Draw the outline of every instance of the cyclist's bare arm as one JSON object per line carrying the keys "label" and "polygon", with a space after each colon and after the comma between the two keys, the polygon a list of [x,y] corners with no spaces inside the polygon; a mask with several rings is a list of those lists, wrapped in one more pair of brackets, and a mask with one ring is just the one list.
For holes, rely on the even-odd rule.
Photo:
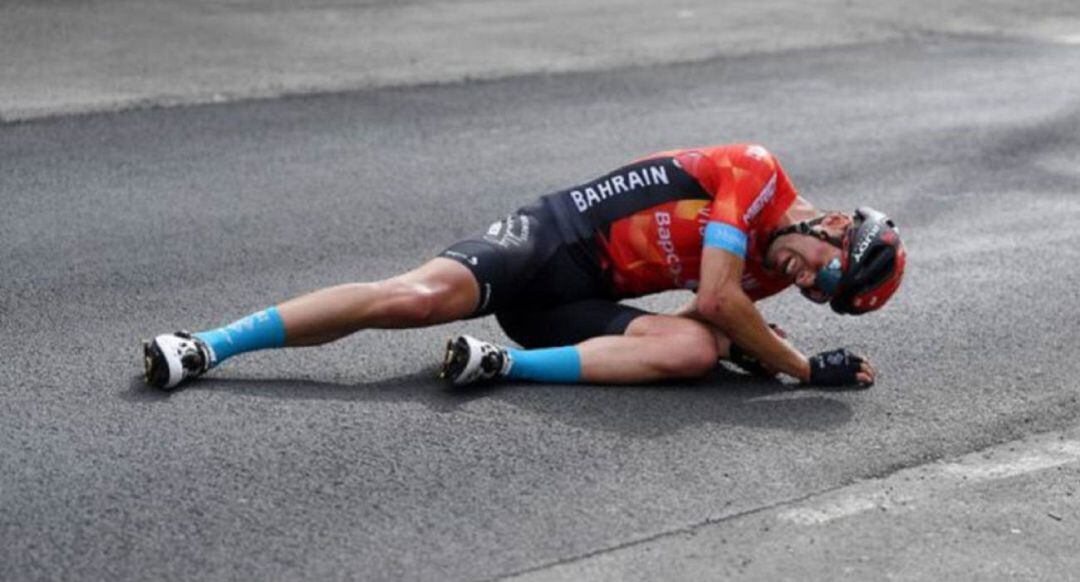
{"label": "cyclist's bare arm", "polygon": [[700,285],[696,295],[694,309],[701,317],[720,328],[733,342],[755,357],[766,367],[789,375],[803,382],[810,380],[810,368],[808,358],[774,333],[741,287],[744,264],[743,260],[730,252],[718,248],[706,247],[703,251]]}

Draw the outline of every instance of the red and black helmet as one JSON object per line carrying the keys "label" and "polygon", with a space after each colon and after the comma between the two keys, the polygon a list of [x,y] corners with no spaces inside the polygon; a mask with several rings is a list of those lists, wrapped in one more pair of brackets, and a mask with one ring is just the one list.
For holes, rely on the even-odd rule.
{"label": "red and black helmet", "polygon": [[876,310],[883,306],[896,291],[903,277],[906,261],[906,250],[900,238],[899,231],[891,219],[883,213],[868,207],[860,207],[854,212],[852,224],[843,238],[842,247],[842,275],[835,293],[830,301],[831,308],[837,313],[857,315]]}

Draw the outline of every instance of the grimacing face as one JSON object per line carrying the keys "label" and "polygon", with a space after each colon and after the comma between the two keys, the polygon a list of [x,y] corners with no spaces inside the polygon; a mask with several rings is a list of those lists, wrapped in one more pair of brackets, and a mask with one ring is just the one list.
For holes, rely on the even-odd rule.
{"label": "grimacing face", "polygon": [[[785,278],[798,287],[805,297],[816,303],[823,303],[829,300],[830,296],[817,288],[815,283],[819,272],[834,259],[841,259],[841,250],[832,244],[813,236],[796,233],[790,233],[777,238],[767,250],[765,264],[767,268]],[[838,213],[829,213],[822,222],[814,226],[814,230],[823,230],[832,238],[840,238],[851,223],[850,215]]]}

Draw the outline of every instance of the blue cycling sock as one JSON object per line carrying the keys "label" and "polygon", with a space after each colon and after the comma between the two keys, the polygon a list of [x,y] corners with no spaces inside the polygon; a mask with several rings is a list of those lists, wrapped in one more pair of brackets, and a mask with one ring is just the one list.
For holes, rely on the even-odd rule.
{"label": "blue cycling sock", "polygon": [[518,379],[544,382],[567,383],[575,383],[581,380],[581,367],[580,356],[576,347],[564,347],[528,350],[508,348],[508,353],[512,360],[512,364],[505,376],[510,379]]}
{"label": "blue cycling sock", "polygon": [[232,356],[240,353],[271,348],[279,348],[285,346],[285,331],[283,322],[275,306],[255,313],[222,327],[192,334],[203,341],[211,348],[211,367],[215,366]]}

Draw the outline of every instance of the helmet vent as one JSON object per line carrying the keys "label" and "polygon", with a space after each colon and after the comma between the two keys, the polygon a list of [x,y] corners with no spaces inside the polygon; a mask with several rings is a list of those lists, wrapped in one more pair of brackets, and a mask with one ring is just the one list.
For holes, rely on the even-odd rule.
{"label": "helmet vent", "polygon": [[864,280],[860,282],[863,289],[872,289],[888,279],[892,273],[894,266],[896,250],[892,247],[877,247],[870,250],[868,255],[865,259]]}

